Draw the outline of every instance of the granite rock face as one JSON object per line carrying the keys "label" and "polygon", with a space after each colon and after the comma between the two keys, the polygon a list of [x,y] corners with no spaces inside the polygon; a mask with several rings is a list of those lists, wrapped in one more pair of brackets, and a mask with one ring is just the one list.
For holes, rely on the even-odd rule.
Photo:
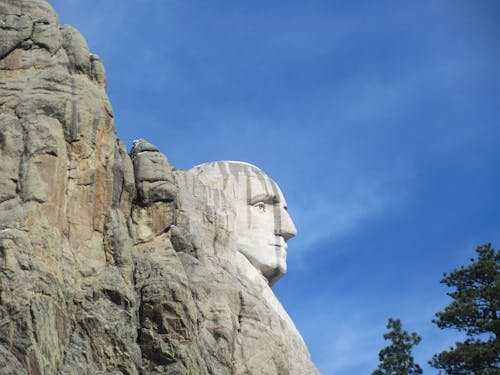
{"label": "granite rock face", "polygon": [[166,157],[154,146],[142,140],[135,143],[130,155],[115,133],[112,109],[106,94],[106,79],[101,58],[91,54],[83,35],[69,26],[61,27],[55,12],[45,0],[0,0],[0,374],[317,374],[300,336],[263,278],[259,276],[243,277],[239,272],[246,262],[236,256],[219,256],[229,252],[234,241],[232,231],[223,225],[225,212],[206,204],[209,191],[193,173],[172,170]]}

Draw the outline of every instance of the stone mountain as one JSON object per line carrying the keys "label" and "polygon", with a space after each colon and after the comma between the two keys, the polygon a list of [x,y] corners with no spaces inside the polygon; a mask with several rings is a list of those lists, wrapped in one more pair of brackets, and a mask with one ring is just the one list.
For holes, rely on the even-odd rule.
{"label": "stone mountain", "polygon": [[106,78],[100,57],[90,54],[85,39],[71,26],[60,27],[57,15],[48,3],[42,0],[0,0],[0,367],[0,374],[280,374],[318,374],[300,335],[270,289],[268,281],[248,259],[235,250],[237,240],[227,218],[234,214],[230,201],[221,192],[206,185],[196,173],[173,170],[165,156],[153,145],[145,141],[137,141],[129,154],[115,133],[112,109],[106,94]]}

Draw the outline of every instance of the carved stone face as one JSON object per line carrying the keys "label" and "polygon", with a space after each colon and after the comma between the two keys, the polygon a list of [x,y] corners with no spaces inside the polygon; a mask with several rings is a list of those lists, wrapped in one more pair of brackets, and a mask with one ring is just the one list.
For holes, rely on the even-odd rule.
{"label": "carved stone face", "polygon": [[261,272],[272,286],[286,271],[287,240],[296,235],[296,228],[287,211],[287,205],[282,193],[276,183],[255,166],[240,162],[224,162],[205,163],[190,170],[208,187],[222,190],[235,211],[234,229],[237,240],[237,250],[246,257],[255,268]]}

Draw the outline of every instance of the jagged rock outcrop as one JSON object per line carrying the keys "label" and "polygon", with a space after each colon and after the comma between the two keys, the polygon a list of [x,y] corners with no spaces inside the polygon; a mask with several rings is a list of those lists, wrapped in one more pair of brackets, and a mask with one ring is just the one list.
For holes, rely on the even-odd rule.
{"label": "jagged rock outcrop", "polygon": [[192,173],[172,170],[166,157],[154,146],[142,140],[135,143],[130,155],[115,134],[112,109],[106,94],[106,80],[102,60],[90,53],[83,35],[69,26],[60,27],[57,16],[49,4],[41,0],[0,0],[0,366],[1,374],[317,374],[300,336],[263,278],[243,277],[238,273],[243,261],[225,255],[231,250],[231,231],[221,223],[223,214],[204,202],[210,192]]}

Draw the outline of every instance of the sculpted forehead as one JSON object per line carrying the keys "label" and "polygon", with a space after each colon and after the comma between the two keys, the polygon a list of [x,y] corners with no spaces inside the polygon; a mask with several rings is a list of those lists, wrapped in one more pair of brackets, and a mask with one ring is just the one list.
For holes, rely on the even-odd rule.
{"label": "sculpted forehead", "polygon": [[249,204],[252,204],[261,201],[284,202],[283,196],[276,183],[257,167],[248,163],[228,161],[219,161],[202,164],[191,169],[190,172],[196,174],[201,181],[207,186],[216,189],[224,190],[237,198],[247,199]]}
{"label": "sculpted forehead", "polygon": [[263,180],[268,179],[268,177],[257,167],[251,164],[243,162],[225,161],[216,161],[202,164],[194,167],[190,170],[196,175],[205,183],[211,186],[223,188],[223,183],[228,181],[231,179],[238,181],[247,176],[254,176]]}

